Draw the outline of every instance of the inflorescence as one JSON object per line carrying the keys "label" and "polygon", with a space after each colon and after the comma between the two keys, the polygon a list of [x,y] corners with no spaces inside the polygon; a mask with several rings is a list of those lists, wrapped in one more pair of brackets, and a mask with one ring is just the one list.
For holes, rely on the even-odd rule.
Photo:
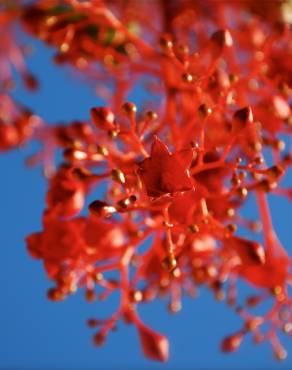
{"label": "inflorescence", "polygon": [[[6,29],[0,47],[0,150],[5,151],[21,146],[32,139],[42,143],[42,150],[27,160],[30,165],[42,162],[48,183],[42,230],[26,238],[29,255],[43,261],[46,273],[54,284],[47,294],[49,299],[59,302],[83,287],[87,301],[104,300],[117,290],[120,294],[120,303],[116,313],[105,319],[95,318],[88,320],[88,326],[95,329],[93,343],[101,346],[120,319],[136,326],[145,357],[162,361],[168,360],[168,339],[146,326],[138,315],[139,305],[163,296],[169,296],[168,311],[175,313],[181,310],[183,295],[195,297],[200,286],[213,291],[217,300],[224,300],[242,317],[242,327],[222,341],[221,348],[225,353],[237,350],[246,335],[250,333],[256,343],[270,341],[276,359],[284,360],[287,355],[279,340],[279,331],[292,335],[292,300],[288,292],[292,282],[291,259],[280,242],[273,227],[268,201],[268,195],[283,196],[292,199],[292,188],[282,186],[281,182],[292,165],[292,151],[288,146],[292,131],[291,109],[292,75],[291,0],[190,1],[186,0],[112,1],[42,0],[26,6],[9,1],[0,8],[0,31]],[[13,83],[11,66],[17,69],[28,89],[37,90],[37,81],[24,65],[26,52],[18,43],[14,31],[13,22],[19,22],[28,33],[54,48],[56,65],[69,65],[84,81],[95,85],[97,93],[108,101],[107,107],[91,107],[89,121],[75,121],[67,125],[48,125],[39,117],[18,104],[8,95]],[[127,95],[143,84],[153,99],[140,105],[127,101]],[[261,219],[252,222],[243,215],[242,207],[252,195]],[[255,288],[257,292],[240,303],[237,294],[237,280],[243,280]],[[105,189],[104,197],[95,200],[84,210],[87,196],[97,189]],[[274,302],[267,312],[255,315],[253,309],[269,298]],[[64,155],[61,163],[54,163],[54,153],[60,149]],[[250,237],[242,232],[248,228]],[[261,242],[256,235],[261,232]]]}

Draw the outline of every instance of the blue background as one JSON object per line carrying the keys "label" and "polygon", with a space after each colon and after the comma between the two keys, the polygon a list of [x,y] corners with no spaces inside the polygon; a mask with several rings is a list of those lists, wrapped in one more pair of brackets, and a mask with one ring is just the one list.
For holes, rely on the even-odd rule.
{"label": "blue background", "polygon": [[[46,300],[46,291],[50,284],[46,277],[41,263],[30,258],[25,249],[24,239],[26,235],[41,228],[41,216],[43,208],[46,185],[39,167],[28,171],[23,160],[35,150],[31,145],[23,149],[0,155],[0,246],[1,250],[0,265],[0,303],[0,368],[39,369],[67,368],[113,369],[117,368],[132,369],[177,369],[181,368],[198,369],[292,369],[292,352],[285,362],[281,363],[274,360],[268,343],[256,347],[248,336],[237,353],[229,355],[222,354],[219,349],[219,344],[222,337],[235,331],[241,326],[241,321],[224,303],[217,303],[209,292],[202,290],[198,300],[185,299],[182,311],[176,315],[168,315],[167,310],[167,301],[154,302],[140,308],[140,313],[147,324],[169,337],[171,348],[170,359],[167,365],[148,361],[142,355],[136,333],[133,327],[120,324],[117,332],[110,335],[105,346],[101,348],[94,348],[91,344],[91,331],[85,326],[85,320],[90,317],[102,317],[115,309],[118,302],[118,295],[105,302],[89,304],[84,300],[82,292],[71,297],[65,302],[53,303]],[[56,68],[51,61],[53,51],[46,48],[40,43],[33,41],[35,52],[28,62],[29,66],[41,81],[41,89],[36,93],[27,93],[19,82],[16,90],[13,94],[21,102],[32,108],[48,122],[65,121],[78,118],[88,118],[89,107],[101,104],[90,88],[71,78],[65,68]],[[289,246],[291,238],[289,234],[291,205],[283,199],[272,199],[272,206],[276,228],[284,245]],[[292,350],[291,340],[286,338],[283,342],[288,350]],[[254,206],[248,205],[245,212],[255,215]]]}

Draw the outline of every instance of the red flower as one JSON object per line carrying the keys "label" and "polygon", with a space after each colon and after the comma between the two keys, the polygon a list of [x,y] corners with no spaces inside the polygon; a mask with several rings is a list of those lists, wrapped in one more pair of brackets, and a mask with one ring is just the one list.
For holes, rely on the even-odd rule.
{"label": "red flower", "polygon": [[154,139],[151,150],[151,156],[147,158],[140,164],[138,172],[146,188],[147,194],[152,197],[158,197],[166,194],[185,191],[192,189],[193,187],[192,181],[188,169],[190,167],[193,157],[193,153],[191,149],[183,150],[170,153],[166,145],[155,136]]}
{"label": "red flower", "polygon": [[[119,291],[120,301],[117,310],[106,319],[90,320],[90,327],[99,327],[93,342],[100,346],[121,319],[136,326],[145,357],[165,362],[168,357],[168,342],[166,338],[144,325],[137,312],[140,303],[164,296],[169,298],[169,311],[174,313],[180,310],[184,293],[195,296],[200,284],[211,290],[219,300],[226,298],[243,320],[243,327],[221,342],[222,352],[232,352],[238,349],[246,334],[250,331],[258,344],[263,339],[271,341],[276,358],[284,360],[286,353],[278,342],[277,331],[291,333],[292,300],[289,296],[292,262],[276,237],[265,191],[290,197],[290,188],[283,188],[281,182],[292,163],[290,144],[284,137],[291,135],[291,39],[287,1],[271,1],[267,7],[253,0],[221,2],[209,1],[114,2],[59,0],[44,0],[35,5],[25,6],[19,1],[4,5],[0,18],[0,29],[6,32],[0,50],[0,151],[14,149],[34,138],[42,143],[42,150],[28,160],[31,165],[43,160],[49,183],[43,220],[44,230],[27,237],[29,254],[42,260],[47,273],[55,285],[48,293],[48,299],[61,300],[80,287],[85,287],[86,299],[91,302],[96,298],[96,288],[101,291],[97,298],[104,300],[115,291]],[[36,116],[13,102],[5,92],[12,82],[11,66],[19,72],[28,88],[35,89],[35,78],[25,69],[21,51],[14,39],[12,24],[17,17],[22,19],[29,32],[56,49],[55,60],[58,64],[68,63],[87,80],[92,82],[103,99],[111,102],[112,107],[93,107],[90,113],[95,129],[86,121],[74,121],[68,125],[48,126]],[[124,98],[136,92],[137,82],[143,80],[150,92],[160,97],[154,105],[157,112],[147,110],[153,105],[143,103],[139,113],[134,103],[125,103]],[[248,297],[238,305],[236,293],[238,278],[258,288],[255,297]],[[249,221],[239,209],[254,192],[260,220]],[[270,297],[275,302],[269,311],[256,318],[249,309]],[[75,218],[83,209],[90,191],[97,191],[99,199],[89,203],[89,215]],[[242,226],[257,233],[262,224],[262,245],[254,241],[256,237],[242,238]],[[54,171],[55,150],[63,150],[63,160]],[[144,20],[155,16],[155,29]],[[150,156],[146,146],[154,135]],[[168,148],[157,136],[167,138]],[[269,335],[261,335],[261,324]],[[138,163],[141,154],[145,159]]]}
{"label": "red flower", "polygon": [[76,270],[78,276],[83,268],[86,270],[87,265],[93,265],[98,261],[102,261],[106,259],[121,255],[124,242],[124,237],[121,230],[116,224],[99,220],[93,220],[82,217],[68,220],[51,220],[45,223],[43,231],[32,234],[26,238],[28,251],[32,257],[43,260],[48,276],[53,279],[58,278],[58,274],[61,272],[73,278]]}

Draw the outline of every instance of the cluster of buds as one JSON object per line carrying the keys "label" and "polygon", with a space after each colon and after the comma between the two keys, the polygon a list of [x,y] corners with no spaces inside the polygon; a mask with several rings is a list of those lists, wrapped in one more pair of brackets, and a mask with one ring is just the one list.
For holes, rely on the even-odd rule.
{"label": "cluster of buds", "polygon": [[[243,326],[234,334],[223,339],[221,346],[223,352],[237,351],[246,334],[251,333],[255,342],[269,341],[277,359],[283,360],[287,354],[280,342],[279,333],[292,334],[292,299],[288,294],[292,282],[291,259],[279,240],[273,226],[268,201],[270,195],[284,196],[291,200],[292,188],[280,185],[292,165],[292,151],[284,146],[292,132],[291,110],[292,74],[291,2],[285,0],[257,1],[161,1],[153,2],[133,0],[126,7],[123,2],[111,1],[44,0],[21,8],[20,19],[26,30],[56,49],[55,62],[65,63],[97,83],[104,80],[114,82],[108,107],[93,107],[90,111],[90,122],[73,122],[69,125],[44,128],[33,137],[44,142],[44,152],[29,159],[33,163],[40,158],[51,165],[47,174],[49,183],[43,220],[43,230],[27,237],[28,250],[32,257],[43,260],[45,269],[54,286],[48,291],[48,298],[54,301],[62,300],[83,287],[87,301],[104,300],[116,291],[120,291],[120,303],[115,313],[108,318],[91,318],[87,324],[95,330],[93,341],[95,345],[103,345],[110,331],[122,320],[136,327],[145,357],[166,362],[168,355],[168,342],[165,337],[144,325],[138,313],[139,305],[164,296],[169,296],[169,311],[176,314],[181,308],[184,295],[194,297],[201,286],[211,290],[217,300],[225,300],[243,318]],[[138,87],[142,78],[151,95],[158,96],[152,105],[143,102],[139,108],[132,102],[125,102],[127,95]],[[253,194],[261,218],[256,222],[245,218],[241,208]],[[237,297],[237,282],[240,278],[259,291],[242,302]],[[254,316],[251,309],[267,299],[273,299],[270,311]],[[104,195],[85,206],[88,194],[106,188]],[[62,149],[63,159],[54,170],[52,162],[53,151]],[[15,145],[5,145],[0,132],[0,147],[7,149]],[[252,234],[262,233],[261,239]]]}

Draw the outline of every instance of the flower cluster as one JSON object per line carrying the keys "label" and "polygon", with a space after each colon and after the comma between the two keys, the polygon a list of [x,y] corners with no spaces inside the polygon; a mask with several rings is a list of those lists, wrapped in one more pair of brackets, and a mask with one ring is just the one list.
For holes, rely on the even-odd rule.
{"label": "flower cluster", "polygon": [[[66,126],[56,125],[35,130],[33,137],[43,143],[44,151],[29,159],[33,163],[43,159],[48,177],[48,189],[43,217],[43,230],[27,237],[28,250],[32,257],[43,260],[46,272],[55,285],[48,291],[48,299],[61,301],[83,287],[87,301],[103,300],[116,291],[120,291],[120,304],[115,313],[108,318],[91,318],[87,324],[95,329],[94,344],[101,345],[120,319],[136,326],[145,357],[166,362],[168,356],[168,342],[165,337],[144,325],[138,313],[139,305],[162,296],[169,296],[169,312],[179,312],[184,294],[194,296],[201,285],[212,291],[217,299],[226,301],[242,317],[243,325],[233,334],[223,339],[221,346],[223,353],[237,350],[246,335],[251,334],[255,342],[269,341],[277,359],[284,359],[287,354],[279,339],[279,331],[292,335],[292,299],[288,293],[292,282],[291,259],[279,240],[273,226],[268,201],[269,194],[292,198],[292,188],[282,186],[281,181],[290,169],[292,161],[291,148],[284,148],[292,132],[291,108],[292,84],[292,66],[291,5],[289,1],[190,1],[186,0],[145,2],[136,0],[127,2],[111,1],[44,0],[21,8],[19,15],[23,28],[57,50],[54,59],[57,64],[67,63],[83,77],[95,83],[97,92],[106,96],[104,84],[112,84],[107,107],[91,107],[90,122],[73,122]],[[31,116],[26,115],[12,125],[0,127],[0,149],[8,149],[25,141]],[[136,103],[126,102],[128,94],[141,85],[141,80],[153,98],[153,103],[145,102],[137,109]],[[252,194],[258,209],[260,220],[249,221],[242,213],[242,207]],[[237,297],[237,282],[240,278],[255,288],[258,293],[247,297],[243,303]],[[87,195],[102,188],[107,187],[104,196],[94,201],[84,211]],[[271,298],[274,304],[268,311],[255,315],[252,308]],[[63,161],[54,168],[53,152],[62,149]],[[6,114],[14,116],[13,104],[8,99],[3,108]],[[262,238],[252,235],[261,232]]]}

